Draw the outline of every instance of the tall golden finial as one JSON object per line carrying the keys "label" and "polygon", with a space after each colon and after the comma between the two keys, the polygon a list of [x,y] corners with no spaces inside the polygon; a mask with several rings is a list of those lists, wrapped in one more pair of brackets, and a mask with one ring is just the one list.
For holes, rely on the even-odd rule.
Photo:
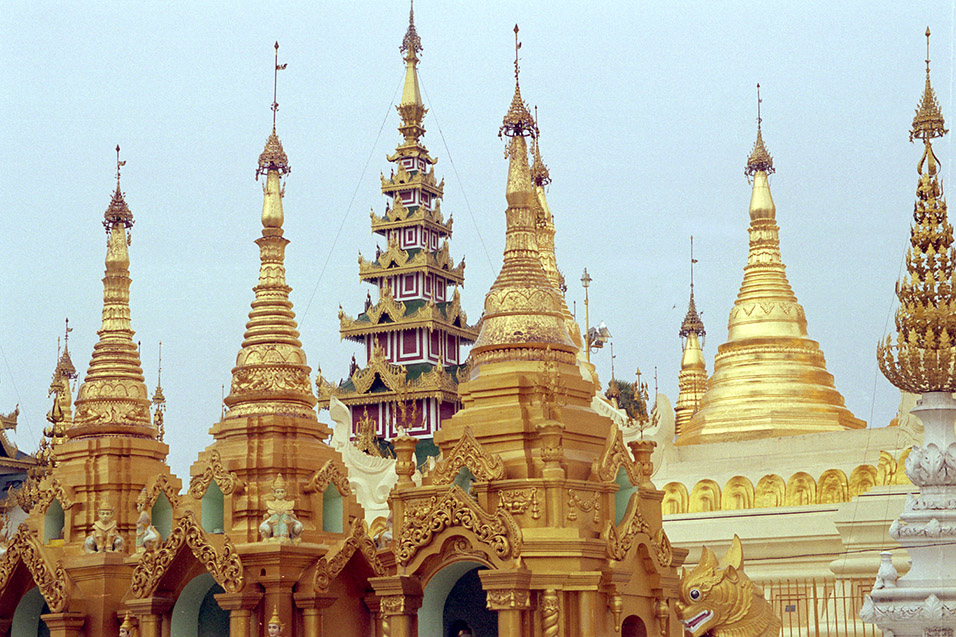
{"label": "tall golden finial", "polygon": [[510,137],[519,136],[527,136],[536,137],[535,122],[521,96],[519,80],[519,61],[518,52],[521,47],[521,43],[518,39],[519,28],[517,23],[514,28],[515,38],[515,77],[516,83],[514,96],[508,111],[503,120],[503,124],[499,131],[499,138],[503,135]]}
{"label": "tall golden finial", "polygon": [[693,272],[694,266],[697,262],[693,255],[693,235],[690,239],[690,298],[688,310],[682,323],[679,332],[680,338],[686,338],[692,333],[696,334],[698,338],[703,338],[706,334],[702,321],[696,309],[694,295],[694,285]]}
{"label": "tall golden finial", "polygon": [[270,170],[275,170],[281,175],[291,172],[287,157],[281,143],[276,134],[276,114],[278,109],[277,96],[277,81],[278,71],[286,68],[287,64],[278,64],[278,51],[279,45],[277,40],[275,44],[274,87],[274,98],[271,108],[273,115],[272,131],[268,138],[263,151],[259,156],[256,174],[256,180],[261,176],[267,175]]}
{"label": "tall golden finial", "polygon": [[534,112],[535,133],[533,145],[533,153],[534,157],[531,169],[532,180],[536,186],[544,186],[549,184],[551,180],[548,168],[543,162],[540,152],[539,145],[540,131],[538,125],[538,109],[535,105]]}
{"label": "tall golden finial", "polygon": [[165,404],[165,399],[161,385],[162,359],[162,341],[159,341],[158,354],[158,360],[157,383],[156,389],[152,398],[152,402],[154,406],[159,407]]}
{"label": "tall golden finial", "polygon": [[276,126],[276,114],[279,106],[277,102],[277,78],[279,70],[284,70],[287,66],[287,64],[280,65],[278,62],[278,55],[279,43],[276,41],[274,46],[275,50],[275,59],[274,82],[274,98],[271,107],[273,114],[273,132],[275,132]]}
{"label": "tall golden finial", "polygon": [[927,27],[927,74],[924,92],[910,132],[910,140],[920,139],[924,140],[924,152],[918,164],[919,179],[909,248],[906,255],[906,272],[897,285],[899,307],[895,315],[896,337],[889,336],[879,344],[877,356],[881,371],[893,385],[913,393],[956,391],[956,252],[953,248],[953,228],[947,218],[947,209],[938,175],[938,162],[932,150],[931,140],[947,133],[939,106],[930,83],[928,39],[931,33]]}
{"label": "tall golden finial", "polygon": [[414,1],[411,0],[410,4],[409,21],[409,25],[400,48],[400,52],[406,54],[406,59],[411,58],[417,60],[417,52],[423,50],[420,38],[417,33],[414,22]]}
{"label": "tall golden finial", "polygon": [[[116,178],[117,184],[110,203],[105,213],[103,224],[108,236],[114,225],[122,223],[126,229],[131,228],[134,223],[133,216],[126,203],[120,186],[121,169],[127,162],[120,160],[120,147],[118,144],[115,149],[117,156],[116,164],[117,168],[116,173]],[[129,236],[127,232],[127,241],[129,241]]]}
{"label": "tall golden finial", "polygon": [[758,82],[757,87],[757,125],[758,123],[757,137],[745,168],[745,175],[750,179],[755,174],[762,171],[769,175],[774,172],[772,158],[766,149],[762,137],[761,123],[762,125],[761,109],[760,86]]}

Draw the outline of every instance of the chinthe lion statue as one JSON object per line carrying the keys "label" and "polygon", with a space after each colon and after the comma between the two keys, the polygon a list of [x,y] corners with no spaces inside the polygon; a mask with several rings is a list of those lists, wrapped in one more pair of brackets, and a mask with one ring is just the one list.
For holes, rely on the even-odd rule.
{"label": "chinthe lion statue", "polygon": [[735,535],[728,551],[719,562],[713,552],[704,546],[700,562],[691,572],[682,574],[678,612],[687,632],[693,637],[779,637],[781,622],[773,613],[760,588],[743,573],[743,553],[739,538]]}

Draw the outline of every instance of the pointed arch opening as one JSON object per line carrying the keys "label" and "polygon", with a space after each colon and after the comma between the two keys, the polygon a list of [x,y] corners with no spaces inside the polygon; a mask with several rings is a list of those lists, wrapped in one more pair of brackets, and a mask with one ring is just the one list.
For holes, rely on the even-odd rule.
{"label": "pointed arch opening", "polygon": [[225,591],[217,584],[211,574],[203,573],[192,579],[182,590],[172,610],[170,633],[178,637],[215,637],[229,634],[229,613],[219,607],[214,596]]}
{"label": "pointed arch opening", "polygon": [[[432,576],[424,588],[422,603],[418,613],[419,635],[432,635],[445,637],[450,634],[453,626],[459,626],[458,631],[467,626],[476,635],[497,635],[497,613],[487,609],[486,596],[479,579],[478,572],[488,567],[475,561],[460,561],[447,565]],[[490,631],[485,629],[488,625],[493,627]]]}
{"label": "pointed arch opening", "polygon": [[50,610],[38,587],[32,587],[21,599],[14,612],[10,630],[10,637],[49,637],[51,633],[41,618],[41,615],[49,613]]}
{"label": "pointed arch opening", "polygon": [[44,519],[43,532],[44,544],[48,544],[58,540],[62,540],[64,536],[65,518],[64,510],[58,498],[54,498],[47,509]]}
{"label": "pointed arch opening", "polygon": [[172,528],[172,506],[166,494],[161,492],[158,496],[151,510],[151,520],[152,524],[160,534],[162,539],[167,538],[171,532]]}
{"label": "pointed arch opening", "polygon": [[329,484],[322,495],[322,530],[326,532],[337,533],[344,533],[344,501],[342,496],[337,487],[333,484]]}
{"label": "pointed arch opening", "polygon": [[224,534],[224,496],[222,491],[215,481],[211,481],[204,494],[201,501],[201,523],[203,530],[209,533]]}

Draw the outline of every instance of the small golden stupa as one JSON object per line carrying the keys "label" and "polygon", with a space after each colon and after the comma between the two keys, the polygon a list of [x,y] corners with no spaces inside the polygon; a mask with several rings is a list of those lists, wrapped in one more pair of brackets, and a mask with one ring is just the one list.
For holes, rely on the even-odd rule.
{"label": "small golden stupa", "polygon": [[776,212],[767,177],[774,172],[772,159],[763,142],[758,94],[758,128],[756,140],[745,169],[753,187],[750,205],[749,251],[742,284],[728,321],[728,340],[718,348],[708,390],[701,399],[700,408],[682,430],[677,440],[678,445],[750,439],[864,428],[866,424],[847,409],[842,395],[836,390],[818,343],[808,337],[806,316],[787,279],[779,245],[779,228],[775,219]]}

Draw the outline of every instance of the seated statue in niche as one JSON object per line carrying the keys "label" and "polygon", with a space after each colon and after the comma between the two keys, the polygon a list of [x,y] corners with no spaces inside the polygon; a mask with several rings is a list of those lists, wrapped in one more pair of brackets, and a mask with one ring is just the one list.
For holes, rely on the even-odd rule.
{"label": "seated statue in niche", "polygon": [[124,547],[124,541],[119,533],[116,520],[114,518],[114,510],[112,505],[103,501],[97,509],[97,519],[93,524],[93,529],[86,539],[84,546],[86,553],[109,552],[121,552]]}
{"label": "seated statue in niche", "polygon": [[283,632],[283,625],[279,617],[278,611],[277,607],[274,607],[273,613],[267,625],[267,633],[268,637],[280,637]]}
{"label": "seated statue in niche", "polygon": [[267,511],[259,530],[264,540],[273,542],[298,541],[303,529],[302,523],[298,521],[294,513],[294,500],[286,498],[287,494],[284,477],[280,473],[273,482],[273,498],[266,501]]}
{"label": "seated statue in niche", "polygon": [[151,513],[148,507],[148,495],[145,486],[137,498],[136,505],[139,516],[137,520],[136,531],[136,553],[149,552],[154,550],[162,540],[162,538],[158,531],[151,523]]}

